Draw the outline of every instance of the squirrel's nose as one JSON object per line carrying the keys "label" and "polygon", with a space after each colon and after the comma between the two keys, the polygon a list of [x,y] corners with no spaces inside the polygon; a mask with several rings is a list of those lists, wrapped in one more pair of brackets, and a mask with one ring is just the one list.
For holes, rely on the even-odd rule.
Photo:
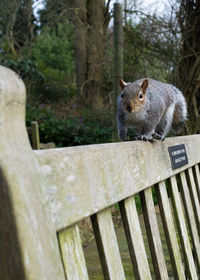
{"label": "squirrel's nose", "polygon": [[132,107],[129,105],[128,104],[126,108],[129,113],[133,112],[132,111]]}

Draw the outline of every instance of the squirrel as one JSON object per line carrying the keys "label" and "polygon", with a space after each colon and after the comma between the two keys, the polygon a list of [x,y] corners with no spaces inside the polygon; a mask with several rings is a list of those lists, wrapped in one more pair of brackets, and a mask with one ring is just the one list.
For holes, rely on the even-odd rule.
{"label": "squirrel", "polygon": [[163,141],[170,130],[180,133],[182,127],[187,118],[187,107],[185,99],[181,91],[171,84],[160,82],[150,78],[144,78],[131,83],[127,83],[120,79],[120,84],[122,92],[117,99],[117,113],[118,135],[121,140],[126,140],[128,127],[134,128],[139,135],[134,139],[138,140],[151,141],[155,139]]}

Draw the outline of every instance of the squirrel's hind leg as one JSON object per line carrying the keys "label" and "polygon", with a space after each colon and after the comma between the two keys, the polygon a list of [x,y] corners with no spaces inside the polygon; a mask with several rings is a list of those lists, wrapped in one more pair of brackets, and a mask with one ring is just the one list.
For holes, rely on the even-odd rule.
{"label": "squirrel's hind leg", "polygon": [[174,112],[174,108],[175,108],[174,104],[171,104],[166,112],[161,119],[155,130],[155,133],[152,135],[155,139],[163,141],[170,130],[172,125],[173,116]]}

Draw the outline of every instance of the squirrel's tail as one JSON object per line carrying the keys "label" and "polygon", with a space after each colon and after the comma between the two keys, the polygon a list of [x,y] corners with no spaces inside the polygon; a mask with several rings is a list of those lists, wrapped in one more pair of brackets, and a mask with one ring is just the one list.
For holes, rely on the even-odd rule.
{"label": "squirrel's tail", "polygon": [[172,127],[172,131],[177,134],[177,133],[179,134],[182,130],[184,128],[184,124],[187,119],[187,106],[185,98],[180,90],[173,86],[173,88],[176,93],[176,103],[175,107],[173,120]]}

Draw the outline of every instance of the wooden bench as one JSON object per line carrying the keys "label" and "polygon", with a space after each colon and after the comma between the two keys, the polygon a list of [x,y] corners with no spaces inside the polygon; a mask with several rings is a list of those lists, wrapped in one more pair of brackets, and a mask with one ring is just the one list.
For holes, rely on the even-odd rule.
{"label": "wooden bench", "polygon": [[[165,141],[156,143],[132,142],[116,143],[33,151],[30,146],[25,126],[25,88],[21,79],[9,69],[0,66],[0,279],[4,280],[39,279],[56,280],[79,280],[91,279],[88,273],[81,241],[78,223],[86,217],[91,217],[94,233],[102,267],[104,279],[121,280],[126,279],[112,217],[111,207],[118,203],[126,236],[135,279],[153,279],[150,270],[134,197],[139,194],[141,201],[150,250],[156,279],[168,279],[168,273],[162,247],[151,189],[155,188],[173,270],[174,279],[200,279],[200,244],[199,240],[200,232],[200,174],[199,170],[200,156],[200,135],[170,138]],[[168,147],[184,144],[187,152],[188,164],[172,170]]]}

